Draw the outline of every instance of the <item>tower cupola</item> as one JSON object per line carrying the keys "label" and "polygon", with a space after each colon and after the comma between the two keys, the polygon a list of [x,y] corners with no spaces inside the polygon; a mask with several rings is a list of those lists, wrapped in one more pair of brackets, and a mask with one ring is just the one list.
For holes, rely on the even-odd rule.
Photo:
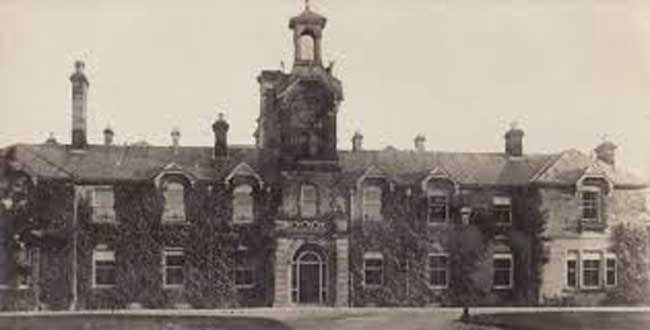
{"label": "tower cupola", "polygon": [[310,9],[309,0],[306,0],[305,10],[300,14],[290,19],[289,26],[294,32],[294,68],[308,66],[322,66],[322,57],[321,55],[322,49],[321,45],[322,41],[322,31],[325,27],[327,20],[326,18],[314,12]]}

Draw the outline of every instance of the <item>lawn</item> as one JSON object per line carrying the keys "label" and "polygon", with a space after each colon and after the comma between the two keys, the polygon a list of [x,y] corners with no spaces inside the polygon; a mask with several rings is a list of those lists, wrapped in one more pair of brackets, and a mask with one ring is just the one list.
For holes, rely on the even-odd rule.
{"label": "lawn", "polygon": [[520,313],[486,314],[476,315],[472,318],[472,323],[479,324],[496,326],[504,329],[521,330],[571,330],[575,329],[604,330],[643,330],[650,329],[650,312],[606,312],[584,311],[577,311],[575,312],[554,312]]}
{"label": "lawn", "polygon": [[128,329],[133,330],[251,330],[259,329],[286,330],[292,329],[281,322],[270,319],[253,317],[238,317],[222,316],[206,317],[130,316],[121,315],[109,316],[92,316],[76,315],[71,316],[7,317],[0,318],[0,330],[124,330]]}

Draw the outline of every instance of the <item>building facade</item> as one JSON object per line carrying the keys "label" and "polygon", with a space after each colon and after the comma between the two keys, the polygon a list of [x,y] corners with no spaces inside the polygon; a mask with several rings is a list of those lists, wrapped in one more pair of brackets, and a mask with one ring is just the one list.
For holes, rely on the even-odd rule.
{"label": "building facade", "polygon": [[480,304],[485,305],[530,305],[568,298],[578,304],[599,304],[619,283],[620,264],[611,246],[610,230],[620,222],[646,226],[645,182],[615,165],[615,144],[606,141],[596,148],[594,157],[572,150],[551,154],[524,154],[522,130],[513,126],[505,135],[505,152],[465,153],[427,151],[423,135],[414,138],[414,150],[365,150],[360,132],[353,137],[351,149],[341,150],[337,144],[337,114],[344,95],[342,85],[322,59],[322,39],[327,19],[308,8],[288,23],[293,33],[295,56],[292,70],[264,70],[259,74],[260,110],[254,146],[228,144],[229,125],[222,114],[212,125],[215,145],[207,147],[181,146],[181,132],[172,130],[170,146],[139,144],[120,146],[113,144],[114,130],[103,130],[104,144],[88,144],[86,122],[89,83],[83,62],[77,62],[72,77],[72,143],[60,144],[51,138],[43,144],[19,144],[6,147],[2,152],[0,244],[0,309],[188,308],[205,308],[246,306],[402,306]]}

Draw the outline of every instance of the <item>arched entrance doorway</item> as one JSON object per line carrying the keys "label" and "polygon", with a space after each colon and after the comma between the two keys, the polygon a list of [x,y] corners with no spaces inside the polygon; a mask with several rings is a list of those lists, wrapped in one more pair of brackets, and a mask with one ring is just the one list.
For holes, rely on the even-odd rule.
{"label": "arched entrance doorway", "polygon": [[327,264],[325,255],[318,249],[311,247],[298,249],[292,260],[291,267],[291,295],[293,303],[304,304],[325,304],[327,300]]}

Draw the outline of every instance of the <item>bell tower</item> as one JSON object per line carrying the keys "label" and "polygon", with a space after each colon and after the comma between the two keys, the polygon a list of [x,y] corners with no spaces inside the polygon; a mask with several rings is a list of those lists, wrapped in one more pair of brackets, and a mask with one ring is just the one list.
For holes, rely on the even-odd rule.
{"label": "bell tower", "polygon": [[289,28],[293,30],[294,50],[294,70],[299,67],[310,66],[322,66],[322,31],[325,27],[327,20],[326,18],[310,10],[309,0],[305,0],[305,10],[300,14],[290,19]]}

